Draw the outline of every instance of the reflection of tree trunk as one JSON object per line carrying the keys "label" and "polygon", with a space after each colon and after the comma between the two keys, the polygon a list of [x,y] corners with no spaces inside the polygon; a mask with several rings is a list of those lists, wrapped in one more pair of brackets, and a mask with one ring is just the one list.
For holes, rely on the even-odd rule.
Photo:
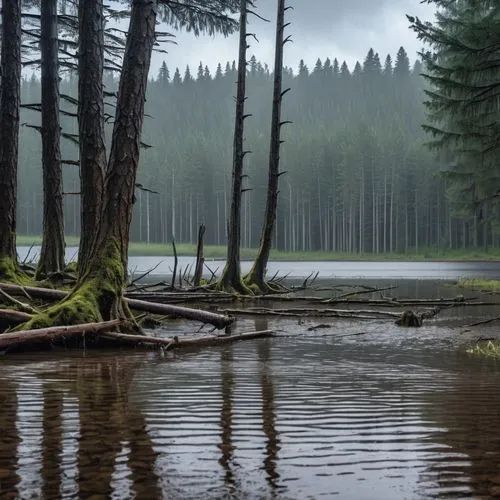
{"label": "reflection of tree trunk", "polygon": [[267,481],[273,492],[276,488],[279,475],[276,469],[277,455],[280,448],[280,442],[276,428],[276,416],[274,386],[272,376],[269,372],[270,354],[270,340],[266,339],[259,342],[258,347],[258,353],[261,369],[261,374],[260,378],[261,382],[262,398],[262,412],[263,430],[267,440],[266,447],[266,455],[264,461],[264,468],[267,474]]}
{"label": "reflection of tree trunk", "polygon": [[268,322],[269,324],[268,317],[266,316],[258,316],[254,318],[255,331],[265,331],[269,329]]}
{"label": "reflection of tree trunk", "polygon": [[0,498],[18,498],[17,486],[19,482],[19,477],[17,473],[17,448],[20,441],[16,425],[17,407],[17,400],[15,386],[7,379],[3,379],[0,394],[0,428],[2,437],[0,441]]}
{"label": "reflection of tree trunk", "polygon": [[78,383],[80,422],[80,438],[78,464],[79,468],[79,498],[99,497],[108,498],[112,494],[111,481],[117,454],[122,450],[124,442],[128,442],[130,453],[128,462],[132,475],[132,492],[137,499],[162,498],[155,472],[156,457],[151,439],[147,433],[145,420],[139,409],[128,402],[129,390],[135,371],[135,364],[117,362],[114,366],[110,363],[94,365],[98,369],[86,370],[82,375]]}
{"label": "reflection of tree trunk", "polygon": [[62,426],[63,396],[62,392],[49,386],[45,385],[43,391],[43,398],[44,402],[43,413],[43,449],[43,461],[42,474],[43,478],[42,495],[43,498],[50,498],[58,495],[60,490],[61,476],[62,440],[63,435]]}
{"label": "reflection of tree trunk", "polygon": [[136,500],[145,499],[143,500],[162,498],[162,495],[157,475],[155,473],[156,454],[153,447],[153,443],[148,433],[145,418],[138,408],[128,408],[126,433],[130,448],[129,466],[132,474],[131,478],[133,483],[132,488]]}
{"label": "reflection of tree trunk", "polygon": [[220,426],[221,428],[221,444],[219,445],[222,455],[219,461],[225,472],[225,483],[231,486],[234,482],[234,476],[232,468],[233,454],[234,447],[232,442],[233,428],[233,402],[234,380],[232,346],[221,350],[221,384],[222,402]]}
{"label": "reflection of tree trunk", "polygon": [[111,479],[117,454],[121,449],[120,422],[116,419],[120,416],[116,407],[126,396],[118,385],[112,369],[109,365],[101,365],[98,373],[85,374],[78,384],[79,390],[80,439],[79,443],[78,462],[79,476],[78,474],[79,498],[89,498],[93,495],[102,496],[109,498],[112,494]]}

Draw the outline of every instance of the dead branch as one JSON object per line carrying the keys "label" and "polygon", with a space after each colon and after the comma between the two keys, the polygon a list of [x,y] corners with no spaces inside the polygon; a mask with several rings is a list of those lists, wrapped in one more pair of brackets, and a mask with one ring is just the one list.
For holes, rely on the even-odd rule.
{"label": "dead branch", "polygon": [[[129,307],[135,310],[153,313],[154,314],[173,316],[191,320],[199,321],[211,324],[219,329],[224,328],[233,322],[234,318],[211,312],[204,311],[199,309],[194,309],[167,304],[161,304],[135,299],[130,299],[126,298]],[[17,285],[5,284],[0,284],[0,289],[13,294],[19,294],[28,293],[29,295],[49,301],[56,301],[64,299],[68,294],[68,292],[44,288],[32,287],[22,287]]]}
{"label": "dead branch", "polygon": [[0,319],[10,324],[19,324],[28,321],[32,318],[32,315],[28,313],[15,310],[5,309],[0,309]]}
{"label": "dead branch", "polygon": [[481,321],[470,324],[465,326],[465,328],[473,327],[490,323],[496,321],[500,320],[500,316],[496,316],[496,317],[489,318]]}
{"label": "dead branch", "polygon": [[0,288],[0,295],[9,302],[13,304],[18,307],[19,310],[29,314],[37,314],[38,312],[37,310],[28,304],[22,302],[15,298],[11,296],[6,292]]}
{"label": "dead branch", "polygon": [[230,335],[222,335],[180,339],[178,337],[170,338],[159,338],[147,336],[139,336],[123,334],[112,332],[107,332],[101,335],[102,338],[117,340],[135,345],[142,344],[149,344],[154,345],[165,350],[176,348],[195,346],[201,346],[218,345],[230,343],[237,341],[248,340],[259,338],[264,338],[273,336],[274,332],[270,330],[264,330]]}
{"label": "dead branch", "polygon": [[44,342],[50,343],[63,338],[73,337],[87,333],[96,333],[119,326],[126,323],[122,320],[117,319],[98,323],[89,323],[77,325],[45,328],[5,333],[0,335],[0,350],[3,350],[29,344]]}

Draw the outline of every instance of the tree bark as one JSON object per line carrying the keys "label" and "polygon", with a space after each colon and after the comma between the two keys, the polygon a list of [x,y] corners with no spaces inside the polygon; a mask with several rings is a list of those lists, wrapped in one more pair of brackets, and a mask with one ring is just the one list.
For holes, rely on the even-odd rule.
{"label": "tree bark", "polygon": [[64,269],[65,254],[63,204],[63,186],[60,145],[59,93],[58,56],[58,33],[57,0],[41,0],[41,112],[42,134],[42,159],[44,204],[43,225],[43,237],[39,263],[36,274],[37,280],[41,278]]}
{"label": "tree bark", "polygon": [[[125,299],[130,308],[141,311],[149,312],[154,314],[169,315],[211,324],[221,329],[229,325],[233,322],[233,318],[207,311],[154,302],[149,302],[138,299]],[[0,289],[11,294],[27,294],[33,297],[48,301],[63,301],[71,298],[74,292],[70,294],[64,291],[37,287],[23,287],[16,285],[0,284]],[[60,305],[64,307],[64,302]]]}
{"label": "tree bark", "polygon": [[244,148],[244,131],[246,88],[246,78],[247,26],[247,0],[240,0],[240,24],[238,70],[235,123],[233,145],[232,188],[232,195],[228,228],[228,236],[227,259],[222,275],[218,284],[219,289],[233,290],[239,293],[244,293],[248,291],[242,280],[240,262],[241,228],[241,205],[242,195],[243,165],[245,153]]}
{"label": "tree bark", "polygon": [[193,284],[195,287],[200,286],[200,284],[203,272],[204,263],[203,240],[205,232],[205,225],[201,224],[198,233],[197,252],[195,270]]}
{"label": "tree bark", "polygon": [[0,279],[14,279],[17,272],[16,234],[17,181],[18,159],[20,94],[21,64],[21,0],[11,0],[2,4],[1,66],[0,129]]}
{"label": "tree bark", "polygon": [[281,141],[280,136],[281,124],[281,105],[283,96],[282,87],[283,49],[285,43],[284,34],[285,24],[284,20],[285,8],[285,0],[278,0],[278,6],[276,32],[275,61],[274,76],[273,102],[270,146],[268,184],[266,206],[263,225],[258,253],[252,268],[245,280],[247,285],[256,286],[265,294],[270,288],[265,282],[265,276],[271,248],[278,204],[278,190],[280,154],[280,147]]}
{"label": "tree bark", "polygon": [[119,320],[97,323],[92,323],[69,326],[63,326],[39,329],[35,330],[19,331],[7,333],[0,335],[0,349],[9,349],[23,345],[41,342],[52,342],[63,337],[70,337],[80,335],[87,333],[95,333],[118,326],[123,322]]}
{"label": "tree bark", "polygon": [[80,274],[84,274],[91,254],[100,219],[104,189],[104,176],[106,168],[106,151],[104,139],[104,107],[103,84],[104,46],[104,29],[103,0],[86,0],[79,3],[79,52],[78,65],[79,71],[78,106],[81,198],[81,233],[78,257],[78,267]]}
{"label": "tree bark", "polygon": [[[126,286],[129,234],[139,156],[140,140],[144,115],[144,107],[149,68],[154,42],[157,4],[157,0],[133,0],[130,21],[119,87],[109,163],[104,184],[104,197],[101,210],[96,219],[98,226],[94,228],[96,236],[86,233],[88,249],[79,260],[80,265],[78,282],[67,298],[44,313],[35,317],[27,324],[25,328],[38,328],[51,326],[106,321],[114,319],[129,319],[134,331],[138,328],[124,299],[124,290]],[[89,85],[90,97],[94,99],[84,111],[80,109],[81,118],[80,131],[88,142],[88,150],[84,150],[85,160],[95,161],[89,153],[102,154],[103,135],[90,130],[90,123],[99,127],[101,122],[101,76],[84,57],[99,62],[100,58],[95,56],[102,41],[100,37],[102,6],[101,0],[96,0],[90,13],[93,20],[90,24],[89,46],[80,64],[87,70],[85,81],[80,74],[82,87]],[[97,198],[89,198],[82,208],[83,212],[97,209],[93,202],[98,202]],[[102,159],[90,169],[93,175],[101,165]],[[84,15],[80,20],[83,25],[86,19]],[[87,1],[79,3],[87,5]],[[100,182],[97,175],[96,182]]]}

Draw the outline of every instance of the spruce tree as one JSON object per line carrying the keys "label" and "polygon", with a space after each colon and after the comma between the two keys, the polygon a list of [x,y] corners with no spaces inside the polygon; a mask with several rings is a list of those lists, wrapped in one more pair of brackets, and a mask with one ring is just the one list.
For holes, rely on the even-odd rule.
{"label": "spruce tree", "polygon": [[496,0],[464,0],[457,2],[433,0],[438,8],[437,21],[429,24],[409,16],[411,27],[417,32],[419,39],[430,44],[432,50],[421,53],[425,66],[424,73],[430,87],[426,92],[427,98],[426,105],[429,122],[423,128],[433,136],[431,145],[455,156],[447,175],[454,181],[456,201],[462,206],[474,210],[486,202],[497,200],[500,192],[500,172],[498,165],[500,154],[500,111],[498,105],[500,94],[499,80],[500,66],[498,55],[500,48],[500,6]]}

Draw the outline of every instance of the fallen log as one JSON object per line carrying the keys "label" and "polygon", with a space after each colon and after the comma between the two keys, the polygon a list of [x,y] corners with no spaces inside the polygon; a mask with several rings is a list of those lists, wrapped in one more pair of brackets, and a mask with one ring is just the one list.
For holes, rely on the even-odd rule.
{"label": "fallen log", "polygon": [[88,323],[70,326],[65,326],[19,331],[0,334],[0,350],[3,350],[24,345],[45,342],[50,343],[63,338],[67,338],[89,333],[94,334],[123,324],[127,321],[117,319],[98,323]]}
{"label": "fallen log", "polygon": [[165,350],[193,346],[203,346],[220,345],[239,341],[271,337],[275,334],[270,330],[263,330],[261,331],[247,332],[238,334],[228,335],[223,335],[188,338],[185,339],[176,337],[172,338],[158,338],[150,336],[130,335],[113,332],[106,332],[98,336],[106,339],[129,343],[134,345],[145,344],[149,344],[154,345]]}
{"label": "fallen log", "polygon": [[[183,307],[167,304],[154,303],[136,299],[125,299],[130,307],[135,310],[149,312],[155,314],[173,316],[202,322],[211,324],[217,328],[222,329],[231,324],[235,320],[232,317],[198,309]],[[34,287],[22,287],[17,285],[5,284],[0,284],[0,288],[6,292],[16,295],[27,295],[49,301],[56,301],[64,299],[68,294],[68,292],[44,288]]]}
{"label": "fallen log", "polygon": [[0,309],[0,319],[8,323],[15,324],[19,324],[28,321],[32,318],[32,315],[21,311],[12,310],[8,309]]}
{"label": "fallen log", "polygon": [[211,324],[219,329],[222,329],[231,324],[235,320],[232,317],[198,309],[172,305],[149,302],[137,299],[126,299],[129,307],[135,310],[149,312],[149,313],[179,317]]}

